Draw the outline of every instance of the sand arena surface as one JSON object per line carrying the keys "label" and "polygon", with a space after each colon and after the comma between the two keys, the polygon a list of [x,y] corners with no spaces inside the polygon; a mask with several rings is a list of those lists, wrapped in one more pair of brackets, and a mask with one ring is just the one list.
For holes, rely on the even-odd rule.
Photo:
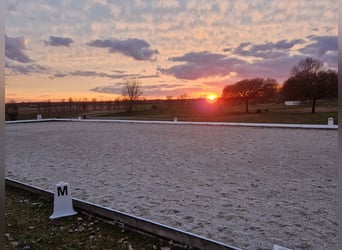
{"label": "sand arena surface", "polygon": [[47,123],[9,124],[5,125],[6,151],[6,176],[53,191],[56,183],[60,181],[68,181],[72,192],[72,196],[152,220],[245,249],[272,249],[273,243],[295,249],[336,249],[337,237],[337,220],[335,210],[337,206],[336,190],[337,176],[337,130],[295,129],[207,126],[70,122],[49,122]]}

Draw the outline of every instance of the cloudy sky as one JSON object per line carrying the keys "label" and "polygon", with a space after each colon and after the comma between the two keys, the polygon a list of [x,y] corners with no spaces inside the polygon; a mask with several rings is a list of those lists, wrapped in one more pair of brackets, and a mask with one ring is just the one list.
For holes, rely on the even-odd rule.
{"label": "cloudy sky", "polygon": [[285,1],[271,0],[145,0],[85,0],[37,0],[33,1],[7,0],[5,4],[5,44],[6,100],[25,101],[75,99],[115,99],[121,96],[123,79],[136,78],[142,82],[145,98],[165,98],[169,96],[176,98],[183,94],[193,97],[201,97],[211,93],[221,94],[223,87],[243,79],[255,77],[275,78],[280,84],[288,77],[291,69],[303,58],[312,57],[323,61],[325,67],[337,70],[337,43],[338,25],[337,2],[333,0],[289,0]]}

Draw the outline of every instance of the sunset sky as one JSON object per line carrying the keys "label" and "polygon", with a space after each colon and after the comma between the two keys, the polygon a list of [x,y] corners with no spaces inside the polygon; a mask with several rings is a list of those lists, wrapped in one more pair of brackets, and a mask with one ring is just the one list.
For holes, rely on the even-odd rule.
{"label": "sunset sky", "polygon": [[193,97],[201,97],[213,93],[220,95],[225,85],[231,84],[243,79],[256,77],[275,78],[280,84],[288,78],[291,68],[304,58],[312,57],[323,61],[326,68],[337,70],[338,54],[338,23],[337,2],[333,0],[290,0],[286,1],[270,0],[210,0],[127,0],[123,1],[109,0],[37,0],[33,1],[7,0],[5,4],[5,43],[6,101],[58,101],[69,98],[80,99],[114,100],[122,95],[122,84],[125,78],[136,78],[141,81],[144,88],[143,98],[165,98],[169,96],[176,98],[183,94]]}

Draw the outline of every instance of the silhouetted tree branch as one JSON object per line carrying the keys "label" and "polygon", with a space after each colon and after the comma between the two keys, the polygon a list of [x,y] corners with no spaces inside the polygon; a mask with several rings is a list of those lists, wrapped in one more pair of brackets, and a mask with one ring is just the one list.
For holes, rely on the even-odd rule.
{"label": "silhouetted tree branch", "polygon": [[310,99],[312,102],[312,108],[311,112],[314,113],[316,112],[316,101],[323,98],[337,98],[337,91],[338,81],[337,72],[330,70],[326,71],[322,70],[323,64],[321,61],[311,58],[307,58],[299,62],[297,66],[293,67],[290,77],[285,81],[284,85],[281,90],[281,96],[285,99],[296,100],[294,99],[301,100]]}
{"label": "silhouetted tree branch", "polygon": [[126,79],[124,83],[124,86],[122,90],[122,93],[125,99],[128,99],[129,103],[129,106],[127,112],[131,112],[135,103],[139,98],[139,96],[141,96],[143,92],[143,88],[142,87],[141,82],[136,79]]}
{"label": "silhouetted tree branch", "polygon": [[276,91],[276,79],[270,79],[254,78],[252,79],[245,79],[235,83],[236,84],[228,85],[223,89],[222,96],[224,98],[235,97],[239,97],[245,99],[245,111],[249,113],[249,102],[252,98],[259,97],[271,97],[275,95]]}

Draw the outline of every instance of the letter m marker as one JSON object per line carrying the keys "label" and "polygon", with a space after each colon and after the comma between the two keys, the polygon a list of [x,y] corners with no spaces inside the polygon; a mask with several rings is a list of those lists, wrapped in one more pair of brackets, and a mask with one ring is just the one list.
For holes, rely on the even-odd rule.
{"label": "letter m marker", "polygon": [[57,195],[60,196],[68,195],[68,193],[67,186],[63,186],[63,190],[62,187],[58,186],[60,187],[57,187]]}

